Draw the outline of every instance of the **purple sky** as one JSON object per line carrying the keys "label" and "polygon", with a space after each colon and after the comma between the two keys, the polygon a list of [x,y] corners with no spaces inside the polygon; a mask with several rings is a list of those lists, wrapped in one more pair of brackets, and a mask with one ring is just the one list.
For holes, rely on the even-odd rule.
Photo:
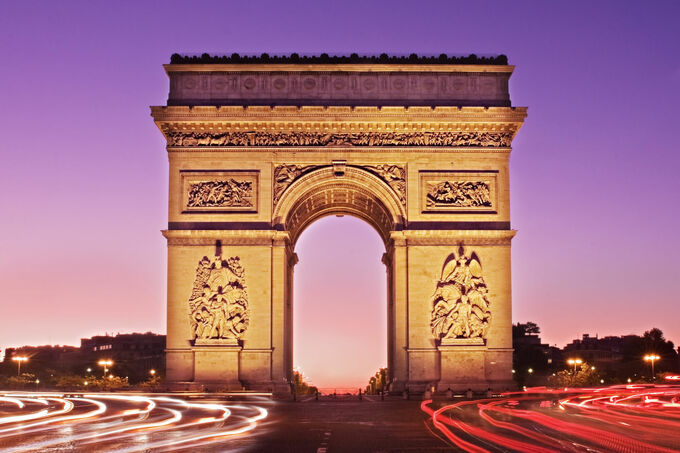
{"label": "purple sky", "polygon": [[[169,2],[5,2],[0,10],[0,324],[0,348],[22,344],[61,343],[77,344],[80,337],[107,332],[165,331],[165,241],[158,232],[167,224],[167,159],[162,138],[150,119],[148,106],[164,104],[169,84],[162,68],[172,53],[284,53],[507,54],[516,68],[510,84],[513,104],[530,107],[528,120],[515,141],[511,162],[512,224],[519,232],[513,243],[513,319],[538,322],[544,340],[560,346],[585,332],[599,335],[638,333],[657,325],[676,343],[680,342],[680,272],[678,142],[680,91],[680,1],[616,2],[402,2]],[[302,237],[297,251],[302,259],[297,271],[296,338],[323,337],[331,346],[349,332],[366,343],[384,344],[384,269],[372,249],[383,246],[372,229],[344,217],[314,224]],[[325,265],[333,268],[333,282],[356,282],[356,293],[327,299],[306,272]],[[353,308],[335,316],[338,302],[361,297],[376,310],[373,320],[359,325]],[[318,255],[315,248],[354,240],[367,244],[356,259],[332,250]],[[296,360],[312,379],[313,352],[296,346]],[[373,261],[372,279],[358,277],[353,261]],[[350,342],[337,348],[337,354],[363,354],[363,349]],[[329,314],[321,331],[315,317],[319,308]],[[384,346],[368,368],[384,365]]]}

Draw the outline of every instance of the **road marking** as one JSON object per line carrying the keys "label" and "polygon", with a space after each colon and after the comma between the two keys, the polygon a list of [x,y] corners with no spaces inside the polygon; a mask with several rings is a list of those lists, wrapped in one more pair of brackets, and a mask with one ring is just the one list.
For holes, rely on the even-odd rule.
{"label": "road marking", "polygon": [[324,433],[324,436],[316,453],[327,453],[327,447],[329,439],[330,439],[331,433],[330,431]]}

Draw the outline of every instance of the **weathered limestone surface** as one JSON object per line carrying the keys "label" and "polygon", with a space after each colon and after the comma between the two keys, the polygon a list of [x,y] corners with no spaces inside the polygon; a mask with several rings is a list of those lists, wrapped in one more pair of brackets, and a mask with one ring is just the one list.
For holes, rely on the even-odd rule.
{"label": "weathered limestone surface", "polygon": [[292,276],[297,257],[294,252],[299,233],[318,218],[334,214],[354,215],[374,226],[384,240],[388,290],[388,364],[392,390],[504,388],[510,387],[512,362],[510,244],[515,233],[510,226],[509,162],[510,144],[526,117],[526,108],[511,107],[506,85],[512,66],[420,65],[184,65],[165,65],[171,81],[168,106],[152,107],[152,116],[168,143],[169,172],[168,249],[168,298],[167,377],[173,383],[287,391],[292,373]]}

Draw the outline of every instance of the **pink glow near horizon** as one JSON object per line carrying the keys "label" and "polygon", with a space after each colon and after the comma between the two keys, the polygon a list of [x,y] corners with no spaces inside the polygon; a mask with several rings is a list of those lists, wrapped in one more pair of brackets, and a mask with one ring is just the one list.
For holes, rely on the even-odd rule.
{"label": "pink glow near horizon", "polygon": [[334,387],[365,387],[369,379],[379,368],[387,366],[387,321],[386,270],[381,261],[385,248],[377,232],[363,220],[348,216],[322,218],[311,225],[301,236],[296,246],[296,252],[300,260],[294,270],[295,285],[294,294],[294,363],[302,369],[313,385],[323,388]]}
{"label": "pink glow near horizon", "polygon": [[[529,117],[515,141],[511,162],[512,224],[519,232],[513,242],[513,320],[538,322],[545,342],[562,345],[583,334],[622,335],[660,327],[669,339],[679,342],[680,226],[677,130],[677,107],[680,103],[680,32],[675,21],[680,11],[678,2],[656,2],[653,7],[635,2],[508,3],[504,2],[436,2],[421,4],[361,2],[182,3],[118,3],[66,2],[9,2],[0,15],[0,43],[3,65],[0,80],[0,347],[52,343],[78,344],[80,338],[106,332],[165,331],[166,243],[159,233],[167,222],[167,159],[162,138],[150,119],[148,106],[164,104],[169,84],[161,66],[172,53],[338,53],[507,54],[515,69],[510,88],[514,106],[529,106]],[[298,251],[303,259],[296,271],[296,294],[319,300],[328,289],[314,296],[304,282],[308,251],[339,239],[338,228],[320,222],[303,235]],[[384,308],[384,273],[376,283],[356,288],[354,298]],[[354,335],[370,345],[383,340],[379,330],[361,329]],[[338,280],[352,279],[353,269],[337,264]],[[356,314],[350,311],[332,324],[351,326]],[[313,335],[315,326],[304,326],[294,333],[296,338]],[[365,370],[357,370],[351,381],[366,381]],[[315,245],[311,238],[317,228],[325,231]],[[336,352],[324,357],[330,370]],[[368,231],[369,240],[382,247],[377,236]],[[352,230],[358,242],[364,233]],[[376,358],[371,373],[382,364]]]}

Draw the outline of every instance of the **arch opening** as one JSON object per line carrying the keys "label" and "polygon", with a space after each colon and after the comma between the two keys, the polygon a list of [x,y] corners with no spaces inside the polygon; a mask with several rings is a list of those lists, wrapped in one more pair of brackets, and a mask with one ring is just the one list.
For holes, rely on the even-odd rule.
{"label": "arch opening", "polygon": [[316,217],[308,223],[295,248],[300,261],[295,265],[293,315],[293,365],[309,378],[312,385],[319,387],[322,392],[355,391],[366,386],[370,377],[380,368],[387,366],[388,329],[386,272],[381,260],[385,248],[375,227],[354,213],[340,217],[328,215]]}

